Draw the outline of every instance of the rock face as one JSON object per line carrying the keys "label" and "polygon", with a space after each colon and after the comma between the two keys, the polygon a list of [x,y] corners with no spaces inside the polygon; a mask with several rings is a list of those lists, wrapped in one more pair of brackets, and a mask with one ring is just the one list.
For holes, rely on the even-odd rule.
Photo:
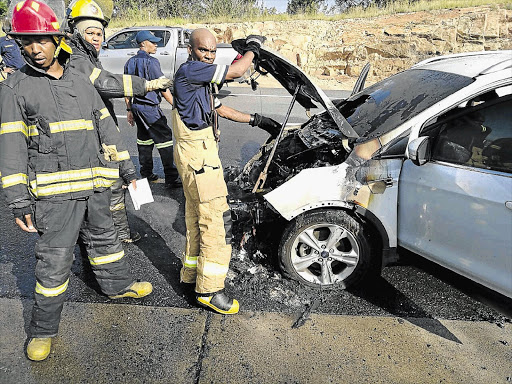
{"label": "rock face", "polygon": [[424,59],[438,55],[471,51],[497,50],[512,49],[512,11],[498,6],[482,6],[470,8],[401,14],[364,19],[351,19],[335,21],[309,20],[276,22],[272,21],[263,22],[198,25],[187,25],[188,28],[206,27],[216,34],[218,42],[226,42],[252,34],[260,34],[267,37],[266,45],[294,63],[299,62],[304,71],[309,75],[322,87],[327,88],[344,86],[348,89],[354,83],[362,68],[369,61],[372,66],[368,77],[367,84],[378,81],[402,70]]}

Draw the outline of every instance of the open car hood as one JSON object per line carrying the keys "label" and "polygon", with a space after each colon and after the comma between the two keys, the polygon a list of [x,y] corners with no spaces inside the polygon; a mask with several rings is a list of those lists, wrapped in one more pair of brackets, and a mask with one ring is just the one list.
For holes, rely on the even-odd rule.
{"label": "open car hood", "polygon": [[[339,129],[347,138],[352,139],[358,138],[359,136],[323,91],[313,83],[301,69],[277,53],[264,46],[261,46],[259,57],[255,64],[255,70],[264,75],[269,73],[292,95],[294,95],[298,86],[300,86],[296,100],[300,105],[307,109],[313,108],[317,107],[316,102],[322,105],[332,118]],[[245,46],[245,39],[238,39],[231,42],[234,49],[243,54]]]}

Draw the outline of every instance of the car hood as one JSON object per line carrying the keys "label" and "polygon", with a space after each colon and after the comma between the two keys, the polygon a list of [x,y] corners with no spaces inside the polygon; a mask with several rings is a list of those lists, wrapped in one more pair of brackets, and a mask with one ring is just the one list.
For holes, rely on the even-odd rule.
{"label": "car hood", "polygon": [[[326,110],[342,133],[345,137],[354,139],[359,137],[359,136],[323,91],[311,81],[305,73],[298,67],[277,53],[262,45],[259,56],[255,64],[255,70],[264,75],[268,73],[272,75],[291,95],[295,94],[297,87],[300,87],[296,99],[299,104],[307,109],[316,108],[315,102],[320,104]],[[244,53],[245,43],[244,38],[232,41],[232,47],[240,53]]]}

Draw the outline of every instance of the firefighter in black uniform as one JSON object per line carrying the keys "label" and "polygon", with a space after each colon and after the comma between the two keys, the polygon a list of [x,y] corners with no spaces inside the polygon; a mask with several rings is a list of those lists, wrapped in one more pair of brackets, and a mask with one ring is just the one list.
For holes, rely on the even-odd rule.
{"label": "firefighter in black uniform", "polygon": [[27,0],[14,7],[11,34],[21,46],[27,64],[0,84],[0,170],[7,203],[13,212],[17,225],[26,232],[38,232],[40,236],[35,247],[36,259],[36,275],[35,300],[29,332],[30,341],[27,346],[27,357],[32,360],[44,360],[50,352],[52,338],[57,334],[73,259],[73,250],[79,236],[86,246],[90,263],[103,293],[114,299],[125,297],[141,298],[152,292],[152,285],[148,282],[136,282],[132,276],[109,212],[109,187],[120,175],[128,182],[135,183],[135,170],[115,124],[94,87],[85,75],[66,65],[71,49],[65,43],[55,14],[47,5],[36,0]]}
{"label": "firefighter in black uniform", "polygon": [[[67,11],[67,24],[71,33],[70,43],[73,53],[70,59],[70,66],[77,69],[87,75],[96,87],[116,124],[118,124],[113,105],[109,98],[116,98],[136,96],[143,96],[148,92],[170,86],[171,82],[168,78],[160,78],[149,81],[136,76],[113,74],[103,69],[98,56],[104,37],[104,29],[108,24],[109,17],[104,12],[98,3],[92,0],[76,0],[69,4]],[[111,186],[111,193],[110,208],[120,240],[127,243],[138,241],[142,237],[136,232],[130,231],[125,204],[125,196],[126,190],[123,186],[123,181],[121,177]],[[105,2],[101,4],[106,8],[112,7],[112,2]]]}
{"label": "firefighter in black uniform", "polygon": [[[159,151],[165,175],[165,187],[170,188],[182,187],[182,183],[178,177],[178,172],[173,159],[173,150],[172,131],[160,106],[162,96],[172,106],[173,100],[170,90],[156,92],[149,92],[143,97],[126,98],[128,124],[137,125],[137,145],[139,157],[141,177],[145,177],[150,181],[155,181],[159,178],[153,172],[153,158],[152,153],[155,146]],[[149,55],[157,53],[157,45],[162,39],[153,35],[150,31],[143,30],[138,32],[135,38],[139,46],[139,51],[125,63],[124,74],[136,75],[150,80],[159,78],[163,76],[159,61]]]}

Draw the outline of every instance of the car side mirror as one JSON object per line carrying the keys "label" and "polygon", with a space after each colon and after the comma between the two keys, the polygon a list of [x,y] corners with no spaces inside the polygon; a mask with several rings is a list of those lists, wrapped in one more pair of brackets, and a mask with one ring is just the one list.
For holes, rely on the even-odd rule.
{"label": "car side mirror", "polygon": [[101,47],[101,49],[108,49],[109,47],[108,48],[108,43],[106,42],[102,42]]}
{"label": "car side mirror", "polygon": [[415,165],[420,166],[428,162],[430,158],[430,138],[426,136],[422,136],[412,140],[408,145],[408,157]]}

